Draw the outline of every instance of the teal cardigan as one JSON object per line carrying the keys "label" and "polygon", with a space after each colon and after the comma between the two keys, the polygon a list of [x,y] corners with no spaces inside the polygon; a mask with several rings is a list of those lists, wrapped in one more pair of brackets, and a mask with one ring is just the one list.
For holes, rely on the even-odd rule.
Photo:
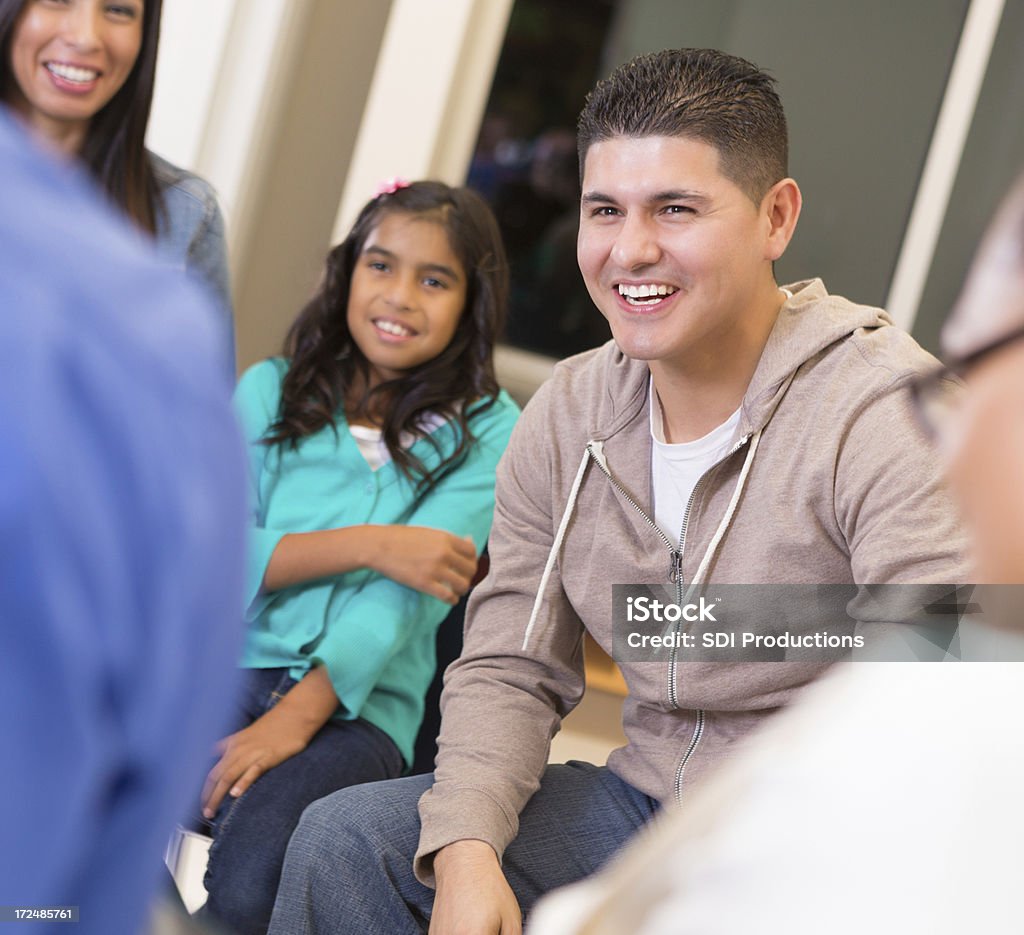
{"label": "teal cardigan", "polygon": [[[472,537],[479,553],[487,542],[493,515],[495,470],[520,410],[503,390],[493,406],[469,420],[476,441],[463,463],[420,499],[392,461],[372,471],[357,446],[342,412],[335,423],[302,440],[296,449],[261,442],[278,415],[281,384],[288,366],[284,358],[269,359],[249,368],[239,382],[234,398],[248,448],[252,521],[247,569],[248,631],[241,665],[250,668],[286,667],[299,680],[315,663],[325,666],[341,704],[337,718],[361,717],[381,728],[393,739],[408,764],[422,716],[425,695],[435,670],[435,632],[451,608],[441,601],[365,569],[266,593],[259,591],[268,562],[284,534],[365,524],[403,524],[433,527]],[[432,433],[446,454],[453,449],[456,437],[453,423],[444,423]],[[442,459],[428,441],[420,440],[411,449],[431,468]]]}

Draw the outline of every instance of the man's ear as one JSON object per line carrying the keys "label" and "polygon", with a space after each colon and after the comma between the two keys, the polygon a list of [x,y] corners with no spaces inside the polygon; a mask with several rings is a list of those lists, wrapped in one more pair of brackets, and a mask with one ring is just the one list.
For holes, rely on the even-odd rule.
{"label": "man's ear", "polygon": [[771,261],[779,259],[784,253],[794,233],[802,205],[802,196],[796,181],[791,178],[784,178],[771,187],[762,200],[761,211],[766,225],[765,258]]}

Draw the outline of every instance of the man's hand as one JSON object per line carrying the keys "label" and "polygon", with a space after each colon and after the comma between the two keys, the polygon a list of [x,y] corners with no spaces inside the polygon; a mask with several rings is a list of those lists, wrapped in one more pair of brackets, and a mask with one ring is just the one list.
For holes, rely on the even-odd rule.
{"label": "man's hand", "polygon": [[448,845],[437,852],[433,861],[437,889],[429,930],[430,935],[522,935],[522,917],[517,901],[502,872],[494,850],[483,841],[465,840]]}
{"label": "man's hand", "polygon": [[477,568],[477,559],[475,547],[471,539],[458,537],[446,531],[427,527],[389,525],[369,528],[376,537],[376,546],[371,552],[369,566],[390,579],[454,605],[468,589]]}

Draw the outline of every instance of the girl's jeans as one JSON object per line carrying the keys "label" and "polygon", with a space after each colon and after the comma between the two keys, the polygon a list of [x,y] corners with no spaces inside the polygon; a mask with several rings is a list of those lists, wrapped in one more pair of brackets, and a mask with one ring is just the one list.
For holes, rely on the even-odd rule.
{"label": "girl's jeans", "polygon": [[[363,720],[345,721],[333,720],[320,729],[306,749],[264,774],[237,800],[227,795],[211,824],[212,844],[204,882],[210,897],[201,914],[219,920],[239,935],[267,932],[288,841],[306,806],[319,798],[352,785],[400,776],[404,766],[397,747],[383,731]],[[295,683],[286,669],[247,670],[237,731],[269,710]]]}

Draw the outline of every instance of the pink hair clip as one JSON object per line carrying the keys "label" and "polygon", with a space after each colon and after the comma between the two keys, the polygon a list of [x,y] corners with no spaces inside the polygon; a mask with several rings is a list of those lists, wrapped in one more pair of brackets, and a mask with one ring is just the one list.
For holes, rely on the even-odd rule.
{"label": "pink hair clip", "polygon": [[399,190],[409,187],[410,182],[402,178],[396,176],[387,179],[382,182],[377,189],[374,195],[375,198],[385,194],[393,194]]}

